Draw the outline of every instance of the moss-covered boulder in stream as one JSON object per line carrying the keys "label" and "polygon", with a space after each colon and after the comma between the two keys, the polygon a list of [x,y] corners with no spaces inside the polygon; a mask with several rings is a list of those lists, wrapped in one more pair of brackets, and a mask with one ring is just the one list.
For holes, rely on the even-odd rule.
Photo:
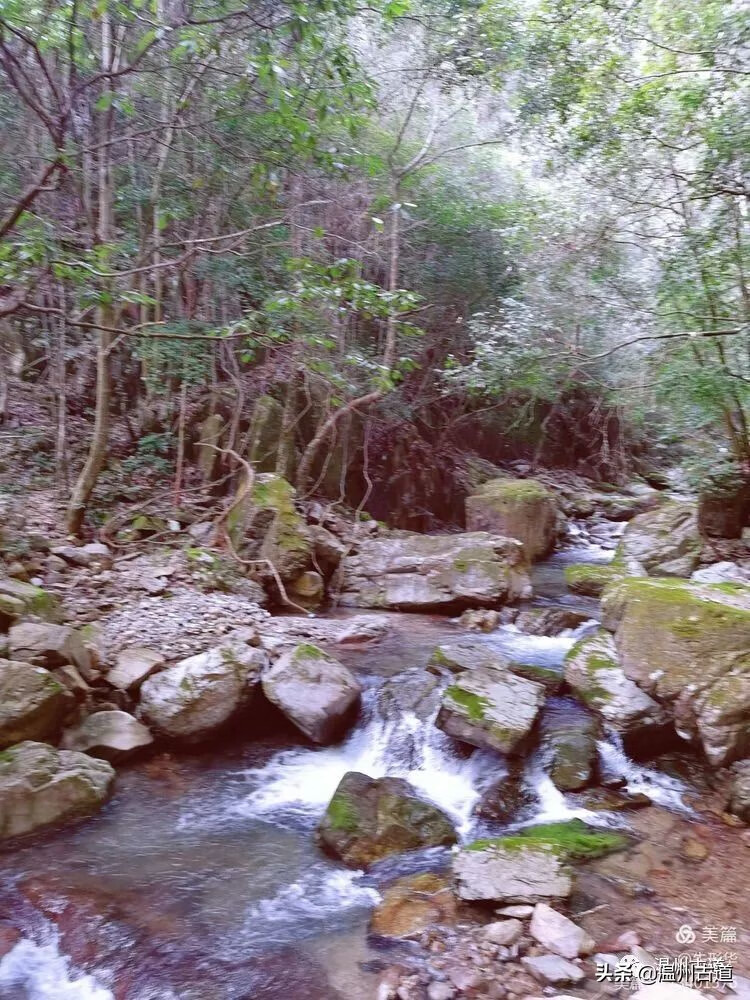
{"label": "moss-covered boulder in stream", "polygon": [[498,535],[514,538],[523,543],[527,558],[532,561],[543,557],[552,549],[557,533],[559,511],[556,497],[544,484],[532,479],[494,479],[485,483],[466,499],[466,522],[468,530],[486,530]]}
{"label": "moss-covered boulder in stream", "polygon": [[476,841],[464,847],[453,858],[453,870],[459,897],[463,899],[519,903],[533,903],[570,896],[573,886],[571,863],[589,860],[629,847],[630,840],[622,834],[589,826],[577,820],[533,826],[503,837]]}
{"label": "moss-covered boulder in stream", "polygon": [[697,584],[678,579],[628,579],[616,585],[603,596],[604,623],[614,631],[618,662],[627,677],[657,700],[668,706],[679,732],[701,745],[710,763],[720,767],[746,755],[750,748],[750,588],[739,584]]}
{"label": "moss-covered boulder in stream", "polygon": [[478,747],[492,749],[508,754],[519,753],[545,701],[545,686],[510,672],[483,668],[462,672],[445,690],[435,724],[450,736]]}
{"label": "moss-covered boulder in stream", "polygon": [[66,711],[70,708],[72,701],[65,687],[47,670],[42,667],[20,661],[0,659],[0,749],[21,741],[54,739],[59,734]]}
{"label": "moss-covered boulder in stream", "polygon": [[597,742],[600,736],[600,724],[598,718],[570,699],[561,699],[548,709],[541,722],[541,742],[546,771],[557,788],[563,791],[576,791],[594,783],[596,777],[598,756]]}
{"label": "moss-covered boulder in stream", "polygon": [[386,856],[425,847],[454,845],[458,837],[448,816],[435,806],[421,799],[409,783],[401,779],[388,777],[375,779],[358,772],[348,772],[341,780],[317,829],[318,842],[324,850],[353,868],[366,868]]}

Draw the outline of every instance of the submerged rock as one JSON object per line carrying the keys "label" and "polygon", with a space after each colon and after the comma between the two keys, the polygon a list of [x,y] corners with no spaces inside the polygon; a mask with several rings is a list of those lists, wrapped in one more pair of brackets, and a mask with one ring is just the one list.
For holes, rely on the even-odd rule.
{"label": "submerged rock", "polygon": [[536,803],[537,797],[532,787],[525,782],[522,762],[511,760],[508,764],[508,773],[497,780],[484,791],[474,810],[476,815],[500,823],[507,823],[518,820]]}
{"label": "submerged rock", "polygon": [[445,610],[481,606],[489,606],[530,596],[531,587],[520,543],[511,539],[480,532],[445,535],[428,535],[400,532],[380,538],[370,538],[357,542],[356,551],[342,559],[335,581],[340,603],[345,606],[385,608],[400,610],[439,609]]}
{"label": "submerged rock", "polygon": [[125,759],[152,745],[154,741],[148,728],[126,712],[115,710],[107,710],[94,713],[86,718],[82,723],[65,731],[60,744],[63,749],[82,751],[92,756],[113,762]]}
{"label": "submerged rock", "polygon": [[545,714],[542,725],[542,746],[546,769],[556,787],[563,791],[577,791],[595,782],[598,757],[597,741],[600,735],[599,719],[579,707],[569,699],[567,706],[557,705]]}
{"label": "submerged rock", "polygon": [[358,772],[348,772],[342,779],[317,829],[317,839],[325,851],[340,859],[350,867],[364,868],[389,855],[424,847],[452,845],[458,840],[451,820],[440,809],[418,797],[411,785],[402,779],[386,777],[377,780]]}
{"label": "submerged rock", "polygon": [[25,740],[42,740],[56,737],[61,728],[64,715],[72,700],[65,687],[45,668],[22,662],[0,659],[0,749]]}
{"label": "submerged rock", "polygon": [[539,608],[521,612],[517,617],[515,623],[518,629],[528,635],[541,636],[555,636],[568,629],[575,629],[584,623],[590,620],[591,616],[585,613],[566,608]]}
{"label": "submerged rock", "polygon": [[77,752],[55,749],[47,744],[32,742],[22,742],[0,753],[0,838],[18,836],[49,825],[70,821],[95,813],[110,795],[115,774],[110,764]]}
{"label": "submerged rock", "polygon": [[703,543],[699,532],[696,509],[693,504],[671,501],[661,504],[657,509],[636,516],[628,523],[617,550],[616,559],[630,569],[631,563],[636,570],[641,569],[653,576],[689,577],[698,565]]}
{"label": "submerged rock", "polygon": [[436,725],[449,735],[478,747],[485,747],[509,754],[517,752],[533,726],[545,699],[545,691],[543,686],[507,671],[478,668],[460,674],[444,692]]}
{"label": "submerged rock", "polygon": [[139,713],[154,733],[167,739],[185,743],[198,743],[216,735],[248,707],[262,668],[268,661],[264,651],[237,641],[186,659],[167,669],[148,678],[142,685]]}
{"label": "submerged rock", "polygon": [[558,507],[555,495],[544,484],[532,479],[494,479],[485,483],[473,494],[466,498],[466,521],[468,530],[482,530],[522,541],[527,559],[534,561],[544,556],[552,549],[557,535]]}
{"label": "submerged rock", "polygon": [[418,935],[429,927],[440,925],[451,925],[456,924],[458,903],[449,881],[445,878],[431,873],[424,873],[399,879],[384,891],[382,899],[373,912],[369,930],[372,935],[389,938],[406,938]]}
{"label": "submerged rock", "polygon": [[355,677],[345,666],[313,644],[301,644],[285,654],[262,674],[262,686],[266,697],[312,741],[321,744],[330,743],[338,739],[353,721],[361,697],[361,688]]}

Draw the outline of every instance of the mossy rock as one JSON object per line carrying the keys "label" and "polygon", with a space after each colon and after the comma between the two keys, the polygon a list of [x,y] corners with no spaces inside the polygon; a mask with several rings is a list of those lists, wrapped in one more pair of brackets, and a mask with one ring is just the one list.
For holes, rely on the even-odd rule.
{"label": "mossy rock", "polygon": [[564,572],[565,581],[570,591],[585,596],[600,597],[606,587],[622,578],[624,573],[620,566],[608,564],[602,565],[580,563],[582,564],[571,564],[565,567]]}
{"label": "mossy rock", "polygon": [[539,847],[549,851],[565,862],[581,862],[591,860],[629,848],[634,841],[621,832],[589,826],[577,818],[569,821],[543,824],[527,827],[513,834],[501,837],[474,841],[463,849],[470,851],[482,851],[493,847],[506,851],[524,851],[530,848]]}
{"label": "mossy rock", "polygon": [[317,829],[317,839],[322,848],[352,868],[366,868],[375,862],[390,855],[425,847],[450,846],[456,842],[456,833],[448,816],[436,807],[418,797],[415,791],[405,780],[393,778],[374,779],[357,772],[348,772],[342,779]]}
{"label": "mossy rock", "polygon": [[536,560],[547,554],[552,548],[556,539],[559,510],[556,497],[544,484],[532,479],[496,479],[485,483],[466,499],[466,522],[469,530],[487,530],[499,535],[514,538],[523,543],[528,560]]}
{"label": "mossy rock", "polygon": [[47,622],[56,623],[62,620],[62,607],[59,597],[35,585],[11,578],[0,578],[0,596],[5,596],[23,602],[24,614],[33,615]]}

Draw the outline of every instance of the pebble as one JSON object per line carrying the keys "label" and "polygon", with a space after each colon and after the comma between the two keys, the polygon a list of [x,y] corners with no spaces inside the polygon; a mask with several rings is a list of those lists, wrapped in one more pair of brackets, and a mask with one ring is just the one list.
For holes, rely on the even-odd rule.
{"label": "pebble", "polygon": [[523,925],[519,919],[509,919],[507,920],[494,922],[489,924],[484,927],[484,937],[489,941],[499,946],[508,946],[513,944],[520,938],[523,931]]}

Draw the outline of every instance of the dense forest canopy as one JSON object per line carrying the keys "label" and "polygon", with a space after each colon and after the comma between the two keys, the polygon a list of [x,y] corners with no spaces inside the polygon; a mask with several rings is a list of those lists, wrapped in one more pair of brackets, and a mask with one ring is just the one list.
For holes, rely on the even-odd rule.
{"label": "dense forest canopy", "polygon": [[238,475],[261,417],[278,422],[274,447],[249,456],[255,466],[286,474],[301,495],[323,494],[418,528],[450,520],[472,474],[467,453],[491,463],[514,458],[572,467],[605,480],[679,461],[725,485],[747,476],[750,465],[750,232],[750,12],[741,0],[604,2],[455,0],[316,0],[304,3],[170,0],[36,2],[0,0],[0,340],[3,352],[2,415],[8,420],[19,382],[36,385],[55,429],[44,447],[61,489],[70,492],[68,527],[78,533],[112,467],[173,478],[175,504],[190,484],[190,461],[217,413],[224,428],[212,446],[227,482]]}

